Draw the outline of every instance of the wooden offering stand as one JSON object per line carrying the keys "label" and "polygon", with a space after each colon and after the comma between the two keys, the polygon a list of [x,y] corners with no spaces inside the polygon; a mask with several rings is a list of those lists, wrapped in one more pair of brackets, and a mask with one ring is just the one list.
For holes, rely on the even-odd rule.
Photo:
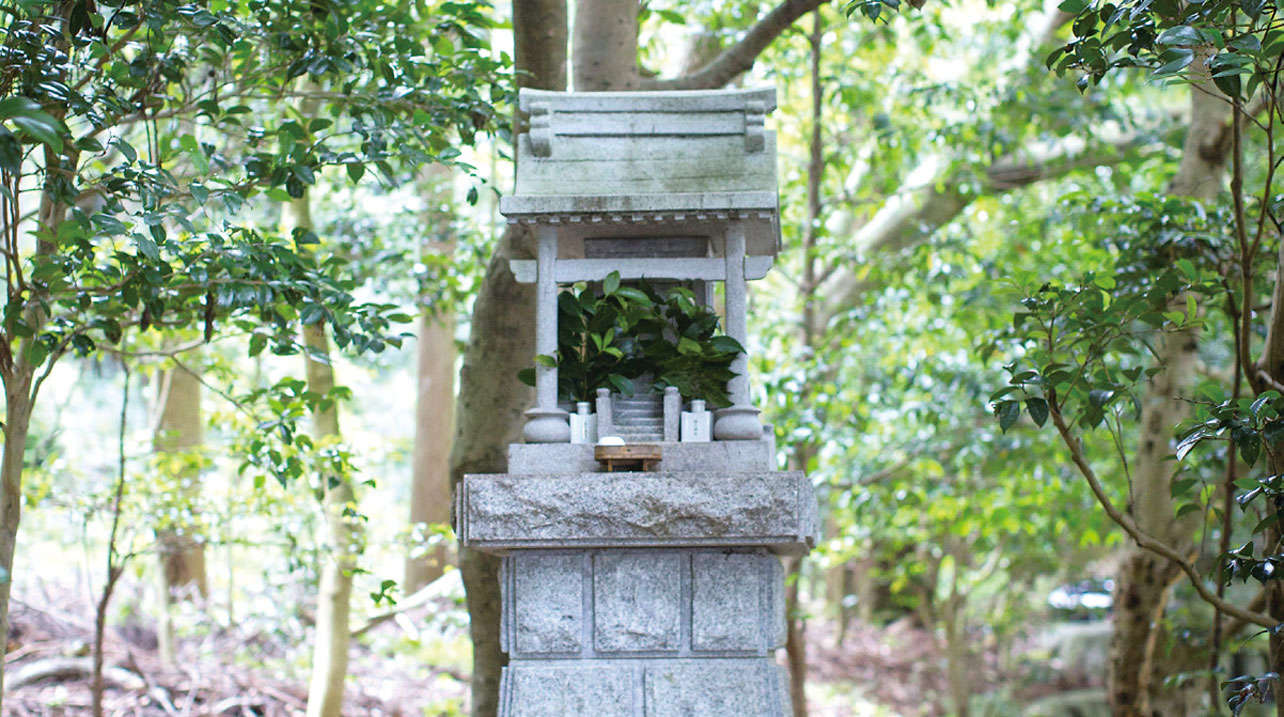
{"label": "wooden offering stand", "polygon": [[645,472],[654,471],[662,456],[661,446],[653,444],[626,444],[622,445],[595,445],[594,458],[604,465],[607,472],[641,471]]}

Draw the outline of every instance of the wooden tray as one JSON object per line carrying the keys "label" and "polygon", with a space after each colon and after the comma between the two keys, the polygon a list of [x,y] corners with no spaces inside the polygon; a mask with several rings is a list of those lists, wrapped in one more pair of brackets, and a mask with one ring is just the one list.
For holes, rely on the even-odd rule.
{"label": "wooden tray", "polygon": [[607,472],[634,471],[652,471],[662,457],[661,446],[653,444],[626,444],[624,445],[596,445],[594,451],[594,458],[604,465]]}

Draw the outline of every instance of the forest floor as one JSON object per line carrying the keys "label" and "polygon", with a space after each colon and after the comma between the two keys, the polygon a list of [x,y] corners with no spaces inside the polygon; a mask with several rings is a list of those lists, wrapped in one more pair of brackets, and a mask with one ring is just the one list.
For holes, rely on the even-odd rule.
{"label": "forest floor", "polygon": [[[252,621],[185,637],[175,666],[165,667],[158,651],[155,629],[140,626],[142,617],[135,613],[120,618],[106,630],[104,712],[109,715],[303,715],[306,701],[306,652],[276,632],[252,628]],[[814,717],[870,717],[886,715],[946,715],[945,667],[934,637],[905,619],[885,627],[852,624],[840,645],[835,644],[836,625],[816,619],[808,624],[810,714]],[[469,645],[461,608],[455,598],[444,598],[397,614],[369,629],[352,649],[345,714],[379,716],[464,715]],[[45,591],[40,599],[15,599],[6,665],[4,715],[53,717],[89,714],[94,615],[83,599],[61,598],[74,592]],[[983,655],[969,671],[978,692],[992,691],[1002,684],[1029,683],[1018,675],[1004,674],[990,655]]]}

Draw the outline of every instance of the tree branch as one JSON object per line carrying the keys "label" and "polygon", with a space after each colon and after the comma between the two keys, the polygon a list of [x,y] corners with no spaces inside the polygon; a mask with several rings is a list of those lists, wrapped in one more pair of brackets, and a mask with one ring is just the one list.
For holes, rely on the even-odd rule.
{"label": "tree branch", "polygon": [[1169,560],[1186,574],[1192,586],[1203,600],[1220,612],[1246,622],[1268,628],[1274,627],[1278,622],[1269,615],[1245,609],[1228,602],[1208,589],[1203,577],[1189,560],[1172,547],[1140,529],[1130,516],[1120,512],[1110,499],[1096,474],[1084,456],[1081,442],[1071,432],[1054,400],[1049,400],[1049,414],[1064,443],[1071,452],[1072,460],[1088,483],[1091,490],[1099,503],[1114,522],[1124,529],[1139,547]]}
{"label": "tree branch", "polygon": [[681,77],[660,80],[643,77],[640,82],[640,90],[693,90],[722,88],[738,75],[750,69],[758,55],[797,20],[806,14],[827,3],[830,0],[786,0],[764,16],[735,44],[722,52],[710,62],[695,72]]}
{"label": "tree branch", "polygon": [[[888,251],[898,251],[925,241],[937,230],[955,219],[978,197],[999,195],[1043,180],[1061,177],[1077,169],[1116,164],[1126,160],[1129,150],[1139,148],[1139,137],[1127,137],[1092,151],[1078,150],[1068,145],[1059,150],[1040,153],[1024,151],[999,160],[981,171],[982,190],[968,194],[959,193],[954,188],[963,182],[968,169],[944,177],[891,199],[857,232],[852,242],[855,251],[865,256]],[[825,325],[835,316],[851,308],[864,294],[881,286],[881,282],[860,276],[861,263],[849,262],[828,278],[818,295],[830,297],[818,318],[819,325]]]}

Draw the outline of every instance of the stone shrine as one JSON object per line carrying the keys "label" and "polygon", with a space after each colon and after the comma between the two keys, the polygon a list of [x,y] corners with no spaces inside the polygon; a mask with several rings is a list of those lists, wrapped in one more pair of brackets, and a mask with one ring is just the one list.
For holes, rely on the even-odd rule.
{"label": "stone shrine", "polygon": [[[706,415],[703,396],[680,396],[676,388],[625,396],[600,387],[593,401],[559,405],[557,366],[536,366],[536,405],[527,414],[523,443],[509,446],[507,475],[466,475],[456,498],[458,539],[469,548],[501,554],[502,647],[511,660],[502,677],[500,712],[504,717],[562,716],[755,715],[778,717],[791,714],[786,679],[774,656],[785,640],[784,577],[779,556],[805,554],[817,540],[817,508],[811,484],[803,473],[775,470],[774,439],[750,401],[746,356],[736,356],[727,390],[731,405]],[[559,285],[601,282],[614,272],[624,281],[644,279],[681,284],[711,308],[716,282],[723,282],[725,332],[743,345],[746,338],[746,281],[765,276],[780,244],[775,138],[763,122],[775,105],[775,91],[557,93],[522,89],[519,102],[530,128],[518,137],[516,191],[499,205],[508,222],[531,226],[536,238],[536,260],[510,262],[516,279],[537,284],[536,352],[556,355]],[[604,452],[626,455],[647,455],[645,471],[608,472]]]}

